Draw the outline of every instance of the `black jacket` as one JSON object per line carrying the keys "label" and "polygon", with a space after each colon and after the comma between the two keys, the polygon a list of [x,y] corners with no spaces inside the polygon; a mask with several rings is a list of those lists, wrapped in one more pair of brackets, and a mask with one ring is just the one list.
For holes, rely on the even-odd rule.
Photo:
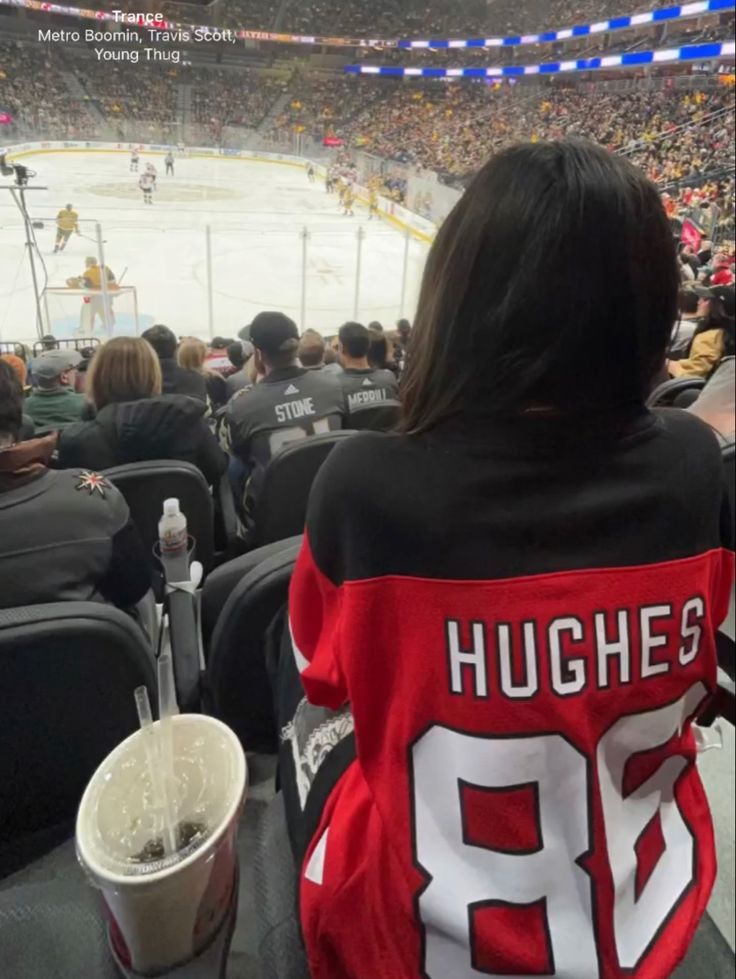
{"label": "black jacket", "polygon": [[229,398],[227,383],[225,378],[220,374],[215,371],[211,371],[205,377],[206,391],[214,412],[225,405]]}
{"label": "black jacket", "polygon": [[227,457],[204,420],[205,403],[197,399],[176,395],[163,395],[158,397],[108,405],[101,409],[94,420],[70,425],[63,432],[58,444],[59,464],[61,468],[81,467],[101,470],[126,463],[159,459],[174,459],[192,463],[200,469],[210,485],[216,484],[227,466]]}
{"label": "black jacket", "polygon": [[207,390],[205,377],[196,371],[181,367],[174,358],[161,358],[160,363],[162,375],[162,388],[163,394],[172,394],[185,395],[207,402]]}
{"label": "black jacket", "polygon": [[0,581],[0,608],[70,600],[109,601],[124,609],[131,608],[146,594],[151,582],[151,562],[130,519],[128,507],[120,492],[107,480],[96,474],[75,469],[59,472],[47,469],[46,465],[56,442],[55,436],[22,442],[0,453]]}

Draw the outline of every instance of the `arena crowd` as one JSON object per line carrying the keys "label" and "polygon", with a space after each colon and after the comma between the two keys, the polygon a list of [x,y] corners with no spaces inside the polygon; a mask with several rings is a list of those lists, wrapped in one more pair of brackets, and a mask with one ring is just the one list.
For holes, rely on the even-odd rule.
{"label": "arena crowd", "polygon": [[[155,776],[175,738],[160,751],[140,691],[166,685],[167,641],[179,676],[180,598],[189,602],[194,678],[183,714],[206,714],[228,723],[253,772],[268,757],[241,815],[248,852],[234,867],[235,799],[221,836],[203,824],[204,844],[220,847],[200,903],[222,888],[217,910],[259,900],[252,917],[268,919],[248,967],[258,979],[420,979],[487,974],[690,979],[733,957],[706,916],[717,875],[716,838],[699,755],[723,736],[713,719],[733,711],[734,474],[736,342],[732,73],[536,83],[396,82],[273,60],[265,70],[222,61],[165,69],[96,65],[80,51],[48,56],[42,92],[30,44],[0,44],[0,107],[11,106],[15,134],[70,138],[100,134],[176,143],[188,124],[217,146],[236,128],[248,139],[317,148],[352,212],[355,187],[370,174],[370,218],[380,217],[378,193],[406,203],[411,183],[438,179],[463,191],[431,241],[413,322],[344,322],[334,337],[303,328],[281,309],[262,309],[233,336],[182,336],[174,321],[128,336],[0,344],[0,644],[6,668],[0,706],[0,957],[4,979],[57,976],[96,976],[129,953],[111,900],[105,917],[54,888],[83,878],[73,844],[74,818],[84,786],[108,752],[135,728],[134,692],[145,732],[155,834],[114,886],[132,890],[180,844],[179,796]],[[287,1],[223,0],[219,22],[321,33],[409,34],[532,31],[632,11],[626,0],[401,0]],[[175,480],[177,497],[195,499],[177,543],[185,571],[163,587],[170,547],[157,523]],[[108,315],[115,276],[90,256],[83,284],[91,322]],[[93,622],[117,628],[131,672],[119,675],[104,641],[80,670],[77,654]],[[63,250],[78,220],[70,204],[57,218],[56,249]],[[125,697],[120,731],[96,754],[111,714]],[[268,970],[270,940],[295,970]],[[157,601],[170,626],[157,633],[146,614]],[[41,642],[31,629],[45,613],[51,623]],[[195,849],[181,864],[201,882]],[[30,919],[34,941],[18,940],[18,927]],[[220,775],[212,764],[202,795]]]}
{"label": "arena crowd", "polygon": [[[640,169],[589,140],[519,142],[495,154],[480,170],[438,233],[426,265],[415,325],[345,322],[330,343],[278,311],[262,311],[234,338],[180,338],[163,324],[80,351],[46,336],[30,357],[23,346],[0,357],[0,568],[6,609],[80,600],[117,606],[136,620],[154,579],[151,552],[117,482],[119,464],[186,461],[202,474],[219,521],[234,503],[240,520],[234,553],[253,550],[267,509],[276,506],[275,471],[285,457],[327,444],[327,461],[288,479],[288,500],[305,506],[306,525],[290,583],[288,616],[272,624],[274,728],[286,733],[279,761],[283,840],[278,857],[293,867],[287,907],[296,908],[312,978],[420,976],[425,955],[440,956],[458,909],[477,892],[442,888],[425,904],[426,880],[415,865],[416,844],[427,871],[441,872],[433,827],[456,820],[460,868],[468,845],[494,859],[518,846],[518,812],[530,820],[544,806],[545,840],[534,850],[559,868],[549,879],[577,894],[578,854],[596,846],[582,903],[574,902],[577,943],[573,953],[547,905],[556,958],[623,979],[609,907],[589,894],[608,893],[613,863],[647,892],[640,861],[675,861],[690,882],[686,907],[678,884],[658,890],[669,911],[646,950],[651,976],[669,979],[687,953],[715,879],[713,831],[696,765],[683,770],[679,758],[697,749],[692,720],[715,708],[717,666],[734,667],[715,641],[733,589],[733,499],[728,497],[722,453],[733,450],[734,256],[677,244],[661,195]],[[658,775],[672,758],[672,778],[692,784],[680,797],[696,859],[683,863],[633,824],[625,859],[606,848],[612,818],[622,833],[620,804],[589,813],[587,772],[604,781],[620,725],[626,725],[626,757],[657,750]],[[453,973],[478,954],[508,969],[547,953],[548,945],[513,919],[480,916],[463,941],[451,940]],[[519,862],[511,882],[486,867],[480,878],[518,903],[539,890],[538,874]],[[504,801],[521,779],[538,786],[540,802]],[[631,727],[631,718],[656,712],[668,721],[664,733]],[[646,774],[636,793],[660,806],[661,784]],[[302,766],[299,737],[329,741]],[[367,909],[345,927],[346,890]],[[570,837],[571,820],[596,839]],[[434,938],[421,952],[429,918]],[[391,898],[369,903],[378,887]]]}

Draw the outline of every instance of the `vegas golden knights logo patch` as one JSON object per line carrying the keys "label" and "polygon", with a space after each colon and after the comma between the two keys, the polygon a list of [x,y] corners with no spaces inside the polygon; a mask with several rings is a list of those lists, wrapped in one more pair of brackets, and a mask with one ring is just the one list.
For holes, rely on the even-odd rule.
{"label": "vegas golden knights logo patch", "polygon": [[99,492],[101,497],[105,497],[105,491],[109,486],[108,481],[100,474],[88,471],[84,471],[79,474],[79,481],[75,488],[78,490],[86,490],[91,497],[95,492]]}

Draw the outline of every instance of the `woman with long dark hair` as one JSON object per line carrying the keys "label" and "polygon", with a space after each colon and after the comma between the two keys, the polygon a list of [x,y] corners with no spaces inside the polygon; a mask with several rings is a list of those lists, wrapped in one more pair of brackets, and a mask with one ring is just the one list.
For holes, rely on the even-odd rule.
{"label": "woman with long dark hair", "polygon": [[668,362],[669,373],[674,377],[699,377],[708,378],[718,367],[722,359],[734,356],[736,352],[735,307],[735,291],[733,286],[717,286],[710,289],[709,311],[694,332],[688,356],[682,360]]}
{"label": "woman with long dark hair", "polygon": [[[479,975],[554,975],[568,979],[620,979],[627,974],[668,977],[687,950],[715,876],[714,840],[690,725],[716,686],[715,633],[728,608],[734,561],[723,546],[721,456],[712,431],[687,412],[646,410],[651,381],[662,368],[677,309],[678,272],[670,228],[655,187],[632,165],[589,143],[562,142],[511,147],[484,165],[438,233],[426,266],[405,380],[403,435],[358,434],[330,454],[312,489],[304,543],[290,587],[290,643],[308,700],[341,713],[335,729],[321,712],[312,737],[293,724],[305,851],[300,856],[300,917],[313,979],[465,979]],[[315,777],[313,759],[328,759]]]}

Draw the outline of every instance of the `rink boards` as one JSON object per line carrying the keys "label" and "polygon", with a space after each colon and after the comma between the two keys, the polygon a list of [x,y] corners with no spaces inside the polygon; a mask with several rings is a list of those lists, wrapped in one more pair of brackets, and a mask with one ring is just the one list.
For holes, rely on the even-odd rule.
{"label": "rink boards", "polygon": [[[185,157],[176,159],[174,178],[164,177],[161,158],[168,146],[142,146],[140,170],[150,161],[160,170],[154,207],[144,208],[135,173],[129,172],[129,144],[48,143],[20,144],[8,149],[9,158],[38,172],[27,195],[31,218],[44,226],[35,232],[45,265],[40,277],[52,287],[62,286],[69,277],[81,274],[86,254],[98,255],[97,238],[102,238],[105,263],[138,292],[140,323],[167,322],[179,335],[232,335],[262,309],[282,309],[306,327],[331,335],[345,319],[378,320],[390,326],[400,315],[413,316],[424,261],[435,226],[390,201],[382,201],[381,220],[369,221],[366,208],[358,207],[355,219],[341,215],[335,197],[325,194],[324,181],[307,182],[305,159],[286,155],[189,149]],[[0,339],[30,339],[36,336],[33,296],[20,216],[6,193],[0,200]],[[83,238],[72,237],[64,254],[51,255],[57,211],[70,202],[79,213]],[[70,310],[64,332],[73,324],[77,312]],[[119,329],[132,332],[122,317]]]}

